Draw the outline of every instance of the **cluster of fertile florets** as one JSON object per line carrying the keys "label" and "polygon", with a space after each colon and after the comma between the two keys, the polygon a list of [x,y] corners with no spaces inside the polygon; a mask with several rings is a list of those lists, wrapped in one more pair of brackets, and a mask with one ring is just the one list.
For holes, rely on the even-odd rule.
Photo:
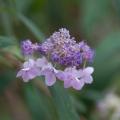
{"label": "cluster of fertile florets", "polygon": [[[84,41],[77,43],[74,38],[71,38],[71,37],[68,30],[64,28],[63,28],[56,32],[55,32],[47,39],[43,43],[39,44],[37,43],[33,44],[30,40],[26,40],[22,42],[21,46],[22,52],[25,56],[32,56],[29,60],[24,63],[21,70],[18,72],[17,77],[21,76],[25,82],[26,82],[38,76],[45,76],[45,81],[46,85],[50,86],[54,84],[56,81],[56,79],[64,81],[64,87],[67,88],[72,87],[77,90],[79,90],[83,87],[85,83],[88,84],[92,83],[93,79],[91,75],[92,74],[94,70],[93,67],[85,67],[86,63],[89,63],[93,61],[94,54],[94,50],[89,47]],[[37,53],[36,52],[40,54],[41,58],[33,59],[33,54]]]}

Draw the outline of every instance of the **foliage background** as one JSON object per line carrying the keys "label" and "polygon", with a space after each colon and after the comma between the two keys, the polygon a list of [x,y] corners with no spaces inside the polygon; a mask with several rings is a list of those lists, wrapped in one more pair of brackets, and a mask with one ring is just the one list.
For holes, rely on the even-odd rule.
{"label": "foliage background", "polygon": [[[120,25],[120,0],[0,0],[0,120],[80,120],[101,120],[101,114],[97,106],[100,100],[104,99],[105,96],[111,91],[119,97],[120,91]],[[62,87],[61,83],[56,83],[56,85],[52,87],[48,88],[44,85],[42,78],[38,78],[28,83],[23,83],[21,79],[16,79],[16,74],[19,69],[20,64],[23,60],[23,57],[20,51],[20,41],[29,38],[33,41],[40,42],[49,36],[53,32],[61,27],[65,27],[70,30],[71,34],[76,37],[77,41],[84,39],[93,47],[96,51],[95,61],[93,65],[95,68],[94,77],[94,81],[92,85],[87,86],[86,85],[82,91],[76,91],[72,89],[66,90]],[[112,116],[107,115],[104,119],[112,120]],[[120,118],[116,119],[115,120],[119,120]],[[120,99],[119,102],[120,105]]]}

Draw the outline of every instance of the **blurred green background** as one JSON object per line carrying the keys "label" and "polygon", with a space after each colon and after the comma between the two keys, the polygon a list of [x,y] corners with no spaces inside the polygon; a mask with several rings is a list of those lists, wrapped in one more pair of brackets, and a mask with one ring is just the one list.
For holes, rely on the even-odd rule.
{"label": "blurred green background", "polygon": [[[102,120],[120,120],[120,0],[0,0],[0,120]],[[92,85],[87,85],[80,91],[76,91],[72,89],[67,90],[63,88],[61,83],[56,83],[55,86],[47,88],[44,84],[42,78],[38,78],[28,83],[23,83],[23,81],[19,79],[16,79],[16,74],[20,67],[20,63],[23,61],[23,57],[20,51],[20,41],[29,38],[34,42],[40,42],[47,38],[52,33],[62,27],[64,27],[70,30],[71,35],[76,37],[77,41],[82,40],[82,39],[87,40],[88,44],[95,48],[96,53],[95,60],[93,65],[95,69],[94,76],[94,81]]]}

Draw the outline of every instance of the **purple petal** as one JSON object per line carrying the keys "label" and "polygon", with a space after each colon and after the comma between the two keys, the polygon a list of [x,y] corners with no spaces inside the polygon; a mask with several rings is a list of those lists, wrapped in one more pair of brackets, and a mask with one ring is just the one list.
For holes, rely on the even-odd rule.
{"label": "purple petal", "polygon": [[22,73],[22,76],[21,76],[24,82],[28,82],[30,78],[29,77],[29,73],[25,71],[25,72]]}
{"label": "purple petal", "polygon": [[28,82],[29,80],[34,78],[35,77],[34,73],[33,75],[31,71],[22,71],[22,73],[21,77],[22,77],[24,82]]}
{"label": "purple petal", "polygon": [[36,68],[34,68],[32,69],[28,71],[27,70],[28,76],[29,77],[27,78],[32,79],[39,75],[40,71]]}
{"label": "purple petal", "polygon": [[26,62],[24,62],[23,67],[26,68],[30,68],[34,66],[35,62],[33,59],[30,59]]}
{"label": "purple petal", "polygon": [[92,76],[89,76],[84,78],[85,83],[90,84],[94,81],[93,80]]}
{"label": "purple petal", "polygon": [[92,67],[88,67],[83,70],[84,73],[89,75],[93,73],[94,72],[94,68]]}
{"label": "purple petal", "polygon": [[48,63],[47,59],[44,57],[40,58],[36,60],[36,65],[39,67],[43,67],[47,65]]}
{"label": "purple petal", "polygon": [[49,73],[48,71],[45,75],[45,82],[47,86],[51,86],[56,82],[56,78],[54,74],[53,72],[52,74],[51,70]]}
{"label": "purple petal", "polygon": [[36,67],[36,68],[31,69],[31,74],[33,74],[35,76],[40,76],[41,74],[41,70],[40,69]]}
{"label": "purple petal", "polygon": [[35,78],[35,77],[40,75],[41,73],[40,69],[35,66],[35,61],[33,59],[29,59],[27,62],[24,62],[23,67],[23,69],[22,69],[18,72],[17,77],[21,77],[20,76],[22,77],[24,82],[27,82],[31,79]]}
{"label": "purple petal", "polygon": [[84,84],[84,80],[81,79],[81,80],[76,79],[76,81],[73,81],[72,84],[73,88],[77,90],[81,90],[83,88]]}
{"label": "purple petal", "polygon": [[56,72],[56,77],[60,80],[64,81],[65,76],[64,75],[62,71],[61,71],[57,73]]}
{"label": "purple petal", "polygon": [[68,88],[71,87],[71,81],[69,80],[64,80],[64,88]]}

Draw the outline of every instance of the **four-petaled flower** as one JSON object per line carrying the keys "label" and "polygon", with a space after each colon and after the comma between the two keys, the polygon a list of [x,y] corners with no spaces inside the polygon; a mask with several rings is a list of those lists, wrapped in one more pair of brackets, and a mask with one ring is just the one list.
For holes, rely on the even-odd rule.
{"label": "four-petaled flower", "polygon": [[72,87],[77,90],[81,90],[82,88],[85,84],[85,83],[87,84],[91,84],[93,80],[92,76],[90,75],[92,74],[94,70],[93,67],[89,67],[82,69],[77,70],[75,67],[71,67],[67,68],[63,71],[61,71],[57,73],[57,76],[59,79],[64,81],[64,87],[67,88]]}
{"label": "four-petaled flower", "polygon": [[17,77],[20,77],[21,76],[25,83],[26,82],[27,82],[32,79],[41,74],[41,73],[40,69],[36,66],[36,62],[32,59],[30,59],[26,62],[24,62],[24,63],[21,70],[17,73]]}

